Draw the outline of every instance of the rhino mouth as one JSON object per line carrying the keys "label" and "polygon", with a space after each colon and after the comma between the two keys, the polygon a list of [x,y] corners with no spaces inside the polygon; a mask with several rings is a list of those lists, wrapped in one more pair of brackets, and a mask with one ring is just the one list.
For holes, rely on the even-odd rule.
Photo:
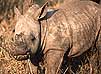
{"label": "rhino mouth", "polygon": [[20,60],[24,60],[28,59],[30,54],[31,54],[31,49],[30,49],[26,47],[27,48],[22,48],[18,46],[16,46],[15,50],[12,51],[12,55],[13,55],[15,59]]}
{"label": "rhino mouth", "polygon": [[16,59],[24,59],[28,58],[28,56],[36,53],[38,45],[37,47],[38,44],[36,43],[38,42],[34,35],[32,33],[29,35],[24,35],[24,33],[19,33],[21,34],[15,34],[14,36],[14,40],[15,48],[14,53],[13,53]]}
{"label": "rhino mouth", "polygon": [[31,48],[29,48],[27,44],[25,39],[21,33],[20,35],[16,35],[14,39],[14,44],[15,48],[13,49],[11,53],[14,57],[15,59],[20,60],[28,59],[30,57],[28,57],[31,53]]}
{"label": "rhino mouth", "polygon": [[18,55],[13,57],[15,58],[15,59],[19,61],[23,60],[27,60],[29,57],[29,55]]}

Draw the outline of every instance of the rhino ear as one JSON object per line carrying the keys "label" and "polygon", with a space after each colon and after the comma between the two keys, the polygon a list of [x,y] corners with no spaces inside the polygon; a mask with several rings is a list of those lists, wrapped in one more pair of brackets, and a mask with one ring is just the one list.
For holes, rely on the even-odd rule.
{"label": "rhino ear", "polygon": [[45,20],[51,17],[58,9],[50,8],[47,7],[49,2],[47,1],[42,7],[37,10],[34,18],[38,20]]}
{"label": "rhino ear", "polygon": [[21,15],[21,14],[18,8],[16,7],[14,7],[14,12],[16,16],[17,20]]}
{"label": "rhino ear", "polygon": [[48,9],[46,13],[38,18],[40,19],[38,20],[46,20],[50,18],[57,10],[58,12],[58,9]]}
{"label": "rhino ear", "polygon": [[[58,9],[54,8],[46,7],[46,5],[44,5],[41,11],[41,13],[38,20],[46,20],[50,18]],[[47,1],[47,5],[48,7],[48,3]]]}
{"label": "rhino ear", "polygon": [[46,8],[48,4],[48,0],[42,7],[38,9],[34,15],[34,19],[38,20],[42,15]]}

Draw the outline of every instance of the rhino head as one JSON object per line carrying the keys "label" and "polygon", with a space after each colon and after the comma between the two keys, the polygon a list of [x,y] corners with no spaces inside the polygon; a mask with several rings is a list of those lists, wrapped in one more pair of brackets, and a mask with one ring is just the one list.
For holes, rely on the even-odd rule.
{"label": "rhino head", "polygon": [[35,54],[39,48],[41,43],[41,35],[40,35],[41,33],[40,28],[41,28],[39,23],[39,19],[41,21],[46,19],[50,17],[52,14],[52,12],[55,10],[51,11],[45,12],[45,10],[47,6],[48,2],[46,2],[40,9],[38,5],[35,5],[31,6],[25,14],[21,15],[20,11],[16,8],[14,9],[17,21],[15,26],[14,33],[14,37],[13,37],[16,48],[14,52],[13,50],[13,55],[16,56],[16,59],[23,59],[28,58],[28,55],[31,54]]}

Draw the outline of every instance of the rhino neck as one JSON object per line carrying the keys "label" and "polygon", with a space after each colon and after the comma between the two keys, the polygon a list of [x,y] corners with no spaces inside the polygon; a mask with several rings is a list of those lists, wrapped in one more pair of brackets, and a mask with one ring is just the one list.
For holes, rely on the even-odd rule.
{"label": "rhino neck", "polygon": [[[45,20],[44,21],[39,21],[39,36],[38,37],[39,37],[38,49],[37,52],[39,55],[40,53],[42,54],[45,48],[45,45],[46,45],[46,39],[47,39],[46,35],[47,35],[47,33],[48,32],[47,29],[49,28],[47,27],[48,25],[47,25],[47,21]],[[39,53],[39,52],[41,52]]]}
{"label": "rhino neck", "polygon": [[39,27],[38,25],[39,29],[38,28],[39,33],[38,36],[38,41],[37,46],[38,44],[37,48],[37,52],[35,53],[39,53],[41,50],[41,23],[42,22],[38,21],[39,25],[38,23]]}

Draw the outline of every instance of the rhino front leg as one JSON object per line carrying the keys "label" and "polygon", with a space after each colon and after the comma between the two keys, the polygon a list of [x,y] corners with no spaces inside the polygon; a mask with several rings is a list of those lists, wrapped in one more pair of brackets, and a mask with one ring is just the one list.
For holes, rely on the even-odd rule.
{"label": "rhino front leg", "polygon": [[52,49],[48,50],[46,54],[44,55],[46,55],[45,58],[45,74],[60,74],[58,72],[61,65],[63,59],[64,51],[63,51],[59,49],[60,50],[56,49]]}

